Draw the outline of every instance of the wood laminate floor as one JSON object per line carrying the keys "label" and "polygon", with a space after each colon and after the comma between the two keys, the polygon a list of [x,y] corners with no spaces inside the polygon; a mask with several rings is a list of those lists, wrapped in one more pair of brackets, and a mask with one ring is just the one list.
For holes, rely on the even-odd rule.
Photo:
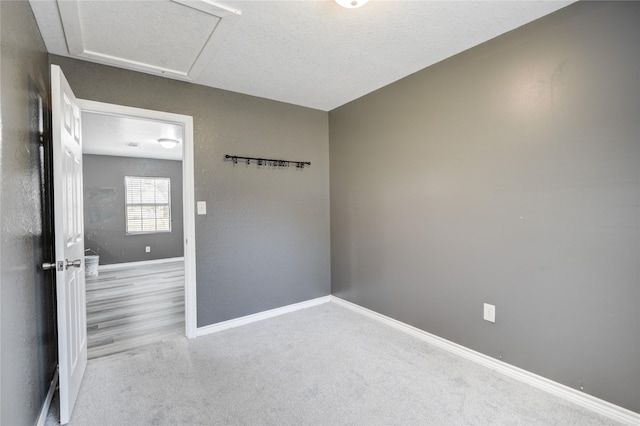
{"label": "wood laminate floor", "polygon": [[88,355],[89,359],[125,351],[183,336],[185,315],[184,306],[184,261],[175,261],[170,263],[125,268],[100,272],[98,277],[86,277],[88,347]]}

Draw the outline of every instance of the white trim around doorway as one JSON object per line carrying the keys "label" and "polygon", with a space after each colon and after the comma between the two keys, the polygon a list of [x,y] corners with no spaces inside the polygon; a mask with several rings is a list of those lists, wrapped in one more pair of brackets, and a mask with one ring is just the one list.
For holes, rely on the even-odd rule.
{"label": "white trim around doorway", "polygon": [[180,125],[184,128],[183,159],[183,195],[185,280],[185,332],[187,338],[195,338],[197,326],[196,282],[195,245],[195,226],[194,145],[193,117],[185,115],[131,107],[88,100],[78,99],[78,103],[82,111],[116,115],[131,116],[145,119],[161,121]]}

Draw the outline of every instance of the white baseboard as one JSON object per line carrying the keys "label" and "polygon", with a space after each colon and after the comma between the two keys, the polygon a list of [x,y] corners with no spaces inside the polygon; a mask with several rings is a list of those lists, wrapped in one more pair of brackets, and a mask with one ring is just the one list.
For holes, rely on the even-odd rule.
{"label": "white baseboard", "polygon": [[161,264],[180,261],[184,261],[184,257],[178,257],[174,258],[170,258],[150,260],[133,262],[120,263],[116,264],[100,265],[98,267],[98,271],[108,271],[121,269],[142,266],[146,266],[150,265]]}
{"label": "white baseboard", "polygon": [[44,426],[46,421],[51,404],[58,382],[58,370],[57,367],[51,382],[49,389],[37,420],[36,426]]}
{"label": "white baseboard", "polygon": [[545,391],[597,413],[627,425],[640,425],[640,414],[584,393],[559,383],[501,361],[409,325],[335,296],[331,296],[331,302],[344,307],[378,321],[398,330],[464,358]]}
{"label": "white baseboard", "polygon": [[331,300],[331,296],[324,296],[321,297],[289,305],[230,320],[217,323],[202,327],[196,328],[196,336],[198,337],[214,333],[248,324],[266,319],[307,308],[330,302]]}

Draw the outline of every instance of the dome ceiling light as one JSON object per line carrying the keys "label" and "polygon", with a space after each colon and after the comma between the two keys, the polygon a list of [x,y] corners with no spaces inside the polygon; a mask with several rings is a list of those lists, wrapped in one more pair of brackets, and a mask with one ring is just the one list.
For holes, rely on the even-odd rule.
{"label": "dome ceiling light", "polygon": [[159,139],[158,140],[158,141],[162,147],[168,149],[172,149],[176,147],[178,145],[179,141],[175,139],[163,138]]}
{"label": "dome ceiling light", "polygon": [[343,7],[351,9],[358,8],[362,6],[368,2],[368,0],[335,0],[337,4],[338,4]]}

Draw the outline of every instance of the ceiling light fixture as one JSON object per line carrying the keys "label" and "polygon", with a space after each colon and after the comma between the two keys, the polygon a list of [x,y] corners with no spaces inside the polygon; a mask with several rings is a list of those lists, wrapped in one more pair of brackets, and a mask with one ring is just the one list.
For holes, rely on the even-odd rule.
{"label": "ceiling light fixture", "polygon": [[335,0],[340,6],[351,9],[357,8],[362,6],[368,2],[368,0]]}
{"label": "ceiling light fixture", "polygon": [[158,140],[158,141],[163,148],[170,149],[174,148],[178,145],[179,141],[175,139],[163,138],[159,139]]}

